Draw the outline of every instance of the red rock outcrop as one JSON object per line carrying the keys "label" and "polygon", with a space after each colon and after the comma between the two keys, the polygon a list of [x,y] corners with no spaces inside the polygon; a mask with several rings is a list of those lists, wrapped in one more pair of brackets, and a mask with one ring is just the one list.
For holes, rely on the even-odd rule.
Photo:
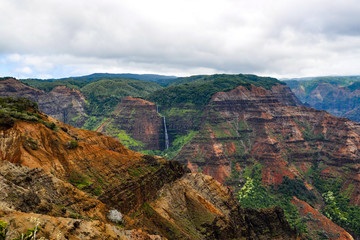
{"label": "red rock outcrop", "polygon": [[170,239],[203,239],[204,234],[206,239],[295,239],[301,239],[285,220],[281,209],[277,207],[270,209],[257,210],[249,209],[242,209],[234,198],[230,189],[224,186],[211,177],[199,173],[197,174],[186,174],[181,178],[164,186],[159,193],[159,197],[156,201],[144,206],[140,212],[141,215],[143,227],[154,234],[166,236]]}
{"label": "red rock outcrop", "polygon": [[[157,108],[155,104],[139,98],[125,97],[118,105],[108,120],[97,129],[97,131],[118,139],[130,148],[138,151],[146,149],[151,150],[160,150],[164,149],[163,121],[161,116],[157,112]],[[134,142],[129,141],[127,135],[139,142],[132,141]]]}
{"label": "red rock outcrop", "polygon": [[347,119],[335,117],[325,112],[298,105],[288,87],[283,85],[278,85],[269,90],[253,86],[249,88],[241,86],[228,92],[222,92],[215,94],[206,109],[202,128],[197,136],[183,148],[176,158],[195,169],[210,175],[219,181],[224,183],[226,179],[231,180],[231,173],[257,162],[263,164],[262,180],[265,185],[277,185],[281,183],[283,176],[304,178],[304,174],[314,164],[322,163],[322,176],[326,178],[333,178],[341,176],[356,186],[351,193],[351,203],[359,205],[360,192],[354,189],[359,189],[360,185],[358,168],[360,156],[360,125]]}
{"label": "red rock outcrop", "polygon": [[[37,116],[37,120],[25,121],[17,120],[10,125],[0,126],[0,188],[7,193],[6,197],[0,195],[0,219],[9,223],[9,235],[24,232],[35,225],[30,218],[35,216],[42,230],[38,233],[39,237],[66,239],[163,239],[162,236],[172,239],[186,239],[190,236],[194,239],[232,239],[233,237],[261,239],[298,239],[296,232],[290,228],[283,216],[282,211],[278,208],[261,211],[242,209],[232,195],[231,191],[210,177],[201,174],[187,175],[182,165],[175,161],[168,161],[162,158],[137,153],[127,149],[115,139],[96,132],[77,129],[37,112],[35,108],[26,110]],[[114,208],[120,210],[124,215],[126,230],[120,229],[106,219],[107,210]],[[20,113],[12,116],[32,116],[19,109]],[[187,211],[180,217],[178,209]],[[9,117],[2,114],[1,118]],[[193,234],[187,231],[193,229]]]}

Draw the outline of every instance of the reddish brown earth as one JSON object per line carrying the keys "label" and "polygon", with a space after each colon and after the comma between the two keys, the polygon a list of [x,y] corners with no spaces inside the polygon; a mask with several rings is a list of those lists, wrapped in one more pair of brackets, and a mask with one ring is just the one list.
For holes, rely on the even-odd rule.
{"label": "reddish brown earth", "polygon": [[[97,131],[118,139],[132,149],[137,150],[149,149],[152,150],[161,150],[164,148],[163,125],[163,119],[157,112],[156,106],[155,104],[139,98],[125,97],[113,112],[109,120],[102,124]],[[124,135],[120,132],[123,131],[132,138],[140,142],[140,144],[136,145],[130,142],[126,142],[120,135]]]}
{"label": "reddish brown earth", "polygon": [[333,240],[353,240],[353,237],[342,228],[335,224],[318,211],[305,202],[294,197],[291,203],[295,204],[298,209],[301,216],[306,219],[307,228],[312,238],[317,239],[325,234],[328,238],[326,239]]}
{"label": "reddish brown earth", "polygon": [[231,171],[238,171],[252,165],[257,161],[263,165],[262,180],[265,185],[277,185],[281,183],[284,176],[292,178],[298,177],[304,179],[305,173],[315,163],[319,164],[322,171],[321,175],[325,178],[334,178],[338,176],[345,178],[344,189],[350,183],[355,186],[351,192],[351,203],[359,205],[360,192],[355,189],[360,189],[359,172],[360,146],[360,124],[347,119],[335,117],[326,112],[300,106],[298,102],[287,86],[278,85],[269,90],[253,86],[249,88],[241,86],[228,92],[221,92],[214,95],[206,108],[201,131],[181,151],[176,158],[188,165],[191,169],[201,171],[212,176],[219,181],[223,183],[227,180],[237,186],[237,180],[232,178]]}
{"label": "reddish brown earth", "polygon": [[23,97],[35,102],[38,103],[40,110],[46,114],[51,116],[61,121],[72,125],[76,127],[80,127],[84,124],[87,117],[84,107],[85,107],[85,98],[83,94],[77,90],[62,86],[55,87],[53,90],[48,93],[42,90],[36,89],[24,84],[17,80],[13,78],[8,78],[0,81],[0,97]]}
{"label": "reddish brown earth", "polygon": [[[96,132],[77,129],[37,112],[42,121],[55,123],[57,127],[50,129],[40,122],[26,122],[17,120],[13,125],[0,125],[0,187],[6,195],[0,195],[0,219],[9,223],[9,236],[16,237],[35,225],[31,218],[37,218],[41,229],[37,236],[56,239],[164,239],[160,236],[172,239],[211,239],[231,239],[235,237],[249,239],[298,239],[296,232],[290,228],[279,208],[258,211],[241,209],[230,190],[220,184],[211,177],[200,174],[195,175],[185,174],[185,169],[177,161],[168,161],[162,158],[140,154],[127,149],[115,139]],[[124,214],[125,223],[119,227],[109,221],[106,216],[109,209],[116,209]],[[185,211],[181,216],[180,209]],[[194,230],[190,234],[189,229]]]}

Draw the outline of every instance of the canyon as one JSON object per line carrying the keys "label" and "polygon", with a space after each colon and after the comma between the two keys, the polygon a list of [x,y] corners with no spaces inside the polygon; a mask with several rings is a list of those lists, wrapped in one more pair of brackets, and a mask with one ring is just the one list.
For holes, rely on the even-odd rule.
{"label": "canyon", "polygon": [[[326,236],[330,239],[352,239],[351,235],[332,221],[355,230],[328,212],[330,204],[325,197],[329,191],[335,194],[335,200],[348,199],[350,206],[360,206],[360,164],[359,159],[360,125],[350,120],[333,116],[326,112],[303,106],[287,86],[271,79],[267,80],[272,84],[240,84],[236,87],[214,93],[205,105],[198,105],[188,102],[166,104],[150,96],[147,100],[128,96],[123,98],[112,112],[97,128],[98,133],[74,128],[44,114],[44,121],[54,122],[59,132],[50,131],[44,124],[38,123],[36,132],[17,133],[30,128],[28,123],[18,122],[4,135],[1,147],[2,159],[32,168],[40,168],[88,194],[109,208],[114,207],[123,213],[128,223],[125,231],[134,231],[130,234],[140,234],[138,228],[143,234],[162,236],[171,239],[229,239],[243,237],[247,239],[267,239],[271,236],[289,235],[285,239],[290,239],[311,237],[317,239]],[[261,184],[277,196],[282,189],[286,189],[286,196],[291,196],[293,205],[298,207],[299,219],[308,227],[306,236],[292,231],[280,209],[275,207],[265,210],[243,209],[238,204],[238,194],[254,175],[256,169],[260,169]],[[274,226],[267,225],[261,218],[262,213],[264,219],[273,219]],[[129,150],[112,138],[102,134],[118,138]],[[168,133],[169,148],[166,147],[165,133]],[[89,214],[79,210],[73,214]],[[98,219],[106,219],[104,212]],[[290,189],[292,185],[296,186],[294,192]],[[170,162],[164,158],[175,159]],[[44,150],[41,146],[50,146]],[[269,229],[276,231],[268,233]],[[157,95],[164,95],[161,91]],[[349,232],[355,236],[356,232]]]}
{"label": "canyon", "polygon": [[[1,221],[7,222],[8,237],[17,237],[20,233],[39,225],[38,237],[65,239],[92,239],[102,237],[109,239],[209,239],[230,239],[235,238],[258,239],[299,239],[299,235],[286,222],[281,209],[251,210],[242,209],[235,199],[231,191],[209,176],[188,173],[187,169],[177,161],[169,161],[164,158],[137,153],[127,149],[115,139],[93,131],[77,129],[41,113],[33,103],[10,98],[2,100],[2,107],[9,115],[1,115],[1,122],[8,123],[0,125],[0,186],[5,195],[1,195],[0,206]],[[108,213],[112,208],[122,213],[123,220],[120,226],[112,223]],[[5,120],[16,117],[15,121]]]}

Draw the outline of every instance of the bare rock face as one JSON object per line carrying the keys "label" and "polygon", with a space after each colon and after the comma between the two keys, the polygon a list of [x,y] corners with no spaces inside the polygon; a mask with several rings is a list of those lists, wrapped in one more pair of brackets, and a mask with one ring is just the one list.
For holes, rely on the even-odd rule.
{"label": "bare rock face", "polygon": [[288,87],[279,85],[269,90],[253,86],[249,89],[242,86],[228,92],[222,92],[215,94],[207,107],[203,122],[203,126],[198,135],[184,147],[176,158],[186,164],[193,172],[200,171],[211,176],[223,183],[227,180],[229,184],[237,185],[238,179],[233,179],[231,173],[236,172],[241,173],[241,170],[255,162],[263,164],[262,180],[265,185],[279,185],[284,177],[305,179],[304,174],[312,167],[319,164],[322,178],[334,178],[341,176],[345,179],[344,188],[351,183],[357,186],[351,190],[351,203],[360,205],[359,181],[360,137],[360,125],[347,119],[335,117],[325,112],[298,105],[297,101],[293,100],[293,94],[289,93]]}
{"label": "bare rock face", "polygon": [[184,177],[166,185],[159,191],[159,199],[143,207],[141,218],[143,218],[142,222],[147,230],[155,234],[163,235],[170,239],[297,239],[297,235],[284,220],[282,209],[276,208],[263,210],[241,209],[230,190],[211,177],[199,173],[197,174],[186,174]]}
{"label": "bare rock face", "polygon": [[[164,136],[163,129],[164,129],[162,117],[157,112],[157,108],[155,104],[139,98],[125,97],[118,105],[111,115],[110,119],[97,129],[97,131],[118,139],[133,150],[139,151],[145,149],[156,150],[160,150],[164,149]],[[127,136],[137,141],[129,141]]]}
{"label": "bare rock face", "polygon": [[0,161],[0,188],[2,193],[0,199],[0,207],[25,212],[30,212],[55,216],[69,217],[70,216],[80,216],[85,219],[95,218],[107,222],[106,217],[108,210],[104,204],[97,200],[89,198],[86,194],[68,183],[56,178],[42,169],[36,168],[31,169],[27,167],[16,165],[6,161]]}
{"label": "bare rock face", "polygon": [[0,81],[0,97],[23,97],[35,102],[38,103],[40,110],[46,114],[51,116],[57,119],[62,122],[70,124],[76,127],[81,127],[84,123],[87,117],[84,109],[85,105],[85,99],[84,95],[77,90],[68,88],[64,86],[60,86],[56,87],[48,93],[44,92],[46,91],[36,89],[26,85],[15,79],[10,78],[5,80]]}

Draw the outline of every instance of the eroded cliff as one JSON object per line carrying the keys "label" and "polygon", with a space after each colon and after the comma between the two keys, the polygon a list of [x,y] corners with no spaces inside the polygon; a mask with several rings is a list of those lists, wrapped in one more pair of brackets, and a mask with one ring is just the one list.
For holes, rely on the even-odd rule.
{"label": "eroded cliff", "polygon": [[[77,129],[58,121],[39,112],[34,104],[27,101],[9,99],[2,102],[4,110],[0,116],[1,123],[0,132],[0,186],[6,195],[1,196],[0,219],[8,223],[9,236],[16,236],[37,224],[40,228],[38,237],[66,239],[98,239],[102,237],[109,239],[160,239],[164,237],[171,239],[219,239],[230,239],[234,237],[261,239],[281,239],[282,235],[289,239],[297,239],[297,233],[289,227],[279,208],[260,211],[241,209],[229,190],[209,176],[185,174],[186,170],[181,164],[158,157],[140,154],[127,149],[115,139],[96,132]],[[107,218],[108,210],[114,208],[123,213],[124,221],[122,227],[118,227]],[[179,216],[179,208],[185,209],[186,214]]]}
{"label": "eroded cliff", "polygon": [[37,89],[26,85],[17,80],[12,78],[8,78],[0,81],[0,97],[23,97],[35,102],[38,103],[40,110],[46,114],[55,118],[61,121],[72,125],[76,127],[81,127],[84,123],[87,117],[85,110],[85,106],[86,102],[85,98],[83,94],[77,90],[68,88],[69,87],[61,86],[56,87],[49,92],[48,93],[42,90]]}
{"label": "eroded cliff", "polygon": [[157,113],[157,108],[155,104],[139,98],[125,97],[118,105],[111,115],[111,117],[100,126],[97,131],[118,139],[125,145],[131,149],[139,151],[142,150],[164,150],[163,118]]}

